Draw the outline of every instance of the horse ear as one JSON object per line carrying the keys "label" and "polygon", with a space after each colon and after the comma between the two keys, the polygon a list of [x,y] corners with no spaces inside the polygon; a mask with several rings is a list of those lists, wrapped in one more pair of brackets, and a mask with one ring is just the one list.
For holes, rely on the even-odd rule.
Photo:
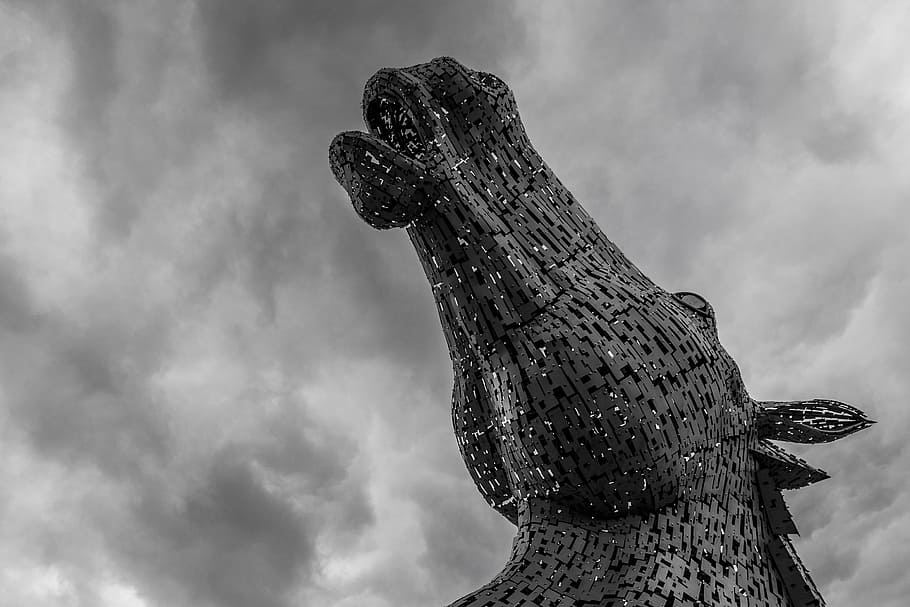
{"label": "horse ear", "polygon": [[749,451],[757,464],[756,471],[760,502],[772,533],[767,542],[772,560],[781,576],[791,600],[789,604],[807,607],[819,607],[824,603],[818,590],[795,551],[788,535],[799,534],[781,493],[781,489],[797,489],[828,478],[827,474],[766,440],[757,440]]}
{"label": "horse ear", "polygon": [[861,410],[837,401],[820,399],[805,401],[758,401],[759,409],[757,421],[757,429],[759,438],[801,443],[821,443],[833,441],[869,427],[875,422],[867,418]]}

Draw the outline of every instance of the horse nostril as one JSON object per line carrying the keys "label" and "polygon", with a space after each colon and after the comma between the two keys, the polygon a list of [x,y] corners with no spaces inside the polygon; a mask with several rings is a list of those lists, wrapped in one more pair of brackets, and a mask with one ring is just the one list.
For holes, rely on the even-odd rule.
{"label": "horse nostril", "polygon": [[370,131],[399,152],[417,159],[421,159],[427,154],[427,147],[420,135],[415,123],[403,105],[391,98],[381,96],[368,103],[366,114],[366,120]]}

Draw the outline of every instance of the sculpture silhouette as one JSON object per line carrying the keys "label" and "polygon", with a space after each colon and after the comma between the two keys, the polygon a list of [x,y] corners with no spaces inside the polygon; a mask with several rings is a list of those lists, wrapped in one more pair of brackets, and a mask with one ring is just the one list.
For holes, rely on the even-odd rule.
{"label": "sculpture silhouette", "polygon": [[519,527],[509,562],[492,582],[455,602],[452,607],[516,605],[558,606],[819,605],[823,602],[787,537],[796,531],[780,491],[809,485],[828,476],[768,441],[828,442],[870,425],[860,410],[835,401],[760,402],[749,398],[737,366],[718,341],[713,310],[699,294],[666,292],[643,275],[604,234],[538,155],[525,134],[511,90],[499,79],[444,57],[408,68],[379,70],[366,84],[362,107],[369,133],[347,132],[336,136],[330,148],[330,165],[361,217],[375,228],[406,227],[431,285],[454,368],[453,417],[456,438],[468,470],[487,502]]}

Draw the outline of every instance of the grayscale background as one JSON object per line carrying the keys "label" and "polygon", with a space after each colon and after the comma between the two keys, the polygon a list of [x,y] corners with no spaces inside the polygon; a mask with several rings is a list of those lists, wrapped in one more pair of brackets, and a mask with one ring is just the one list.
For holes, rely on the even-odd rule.
{"label": "grayscale background", "polygon": [[752,395],[760,399],[835,398],[860,407],[880,424],[843,442],[796,450],[834,478],[787,496],[802,534],[796,545],[832,607],[903,607],[910,592],[909,436],[910,432],[910,170],[910,13],[905,2],[457,2],[0,0],[0,604],[12,606],[439,607],[488,581],[506,560],[513,528],[482,502],[459,458],[448,415],[451,372],[430,291],[403,231],[375,232],[360,221],[327,167],[327,144],[338,131],[360,127],[360,87],[378,67],[416,64],[443,54],[503,77],[514,89],[529,134],[539,151],[626,254],[665,289],[700,291],[716,308],[722,340],[740,364]]}

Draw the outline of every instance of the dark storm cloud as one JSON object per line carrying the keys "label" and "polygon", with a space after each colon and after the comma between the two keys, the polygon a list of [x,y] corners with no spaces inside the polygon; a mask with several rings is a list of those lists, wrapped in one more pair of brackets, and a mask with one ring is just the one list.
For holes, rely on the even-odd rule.
{"label": "dark storm cloud", "polygon": [[68,44],[73,61],[73,69],[70,94],[61,110],[65,120],[73,128],[79,129],[83,135],[91,136],[92,132],[102,127],[110,104],[114,101],[119,83],[117,49],[118,25],[110,4],[93,0],[75,0],[64,2],[30,2],[26,0],[7,0],[14,9],[31,13],[43,21],[53,33]]}
{"label": "dark storm cloud", "polygon": [[152,492],[144,496],[132,523],[141,531],[148,544],[114,548],[115,552],[139,553],[143,559],[135,565],[146,574],[148,580],[165,580],[164,587],[176,585],[171,596],[166,593],[159,598],[183,603],[190,599],[202,600],[204,604],[238,606],[254,604],[271,607],[285,604],[293,584],[311,572],[313,554],[313,532],[290,502],[271,495],[245,459],[220,455],[203,484],[176,506]]}
{"label": "dark storm cloud", "polygon": [[[107,537],[110,550],[148,581],[151,595],[175,604],[248,605],[278,606],[292,603],[296,586],[310,581],[318,566],[314,546],[321,527],[340,525],[349,533],[360,534],[372,521],[372,513],[360,486],[348,483],[348,467],[354,450],[346,437],[325,428],[315,428],[301,414],[299,408],[288,405],[251,437],[223,446],[211,459],[199,478],[180,490],[173,484],[158,484],[151,478],[142,484],[140,497],[124,524],[131,533]],[[332,520],[336,509],[345,513],[344,521]]]}
{"label": "dark storm cloud", "polygon": [[0,327],[18,334],[26,333],[33,329],[38,319],[28,290],[28,286],[21,274],[17,265],[5,255],[0,254]]}
{"label": "dark storm cloud", "polygon": [[806,147],[818,158],[823,162],[836,164],[847,163],[857,160],[864,154],[873,152],[873,137],[860,117],[842,112],[834,112],[829,115],[819,117],[817,123],[811,126],[811,130],[807,133],[805,141]]}
{"label": "dark storm cloud", "polygon": [[[389,61],[405,60],[451,48],[493,67],[506,48],[513,52],[524,43],[524,33],[511,16],[511,7],[504,3],[465,2],[457,4],[436,4],[412,0],[392,4],[360,0],[340,4],[327,0],[301,3],[287,0],[266,3],[244,0],[229,3],[208,0],[200,3],[199,20],[205,45],[205,54],[220,91],[229,98],[252,96],[268,98],[273,90],[294,91],[307,98],[307,103],[328,110],[337,104],[315,91],[318,85],[336,93],[339,82],[355,91],[364,83],[351,74],[359,72],[378,54],[387,55]],[[293,65],[316,63],[319,82],[291,81],[287,78],[296,74],[312,76],[307,70],[295,71]],[[304,114],[308,107],[298,108]]]}
{"label": "dark storm cloud", "polygon": [[77,129],[90,137],[93,131],[102,128],[111,104],[115,99],[119,84],[118,71],[117,24],[108,6],[87,0],[77,0],[60,4],[62,14],[57,15],[57,25],[63,29],[65,37],[70,41],[73,57],[77,58],[72,82],[73,92],[63,112],[70,115],[69,122]]}

